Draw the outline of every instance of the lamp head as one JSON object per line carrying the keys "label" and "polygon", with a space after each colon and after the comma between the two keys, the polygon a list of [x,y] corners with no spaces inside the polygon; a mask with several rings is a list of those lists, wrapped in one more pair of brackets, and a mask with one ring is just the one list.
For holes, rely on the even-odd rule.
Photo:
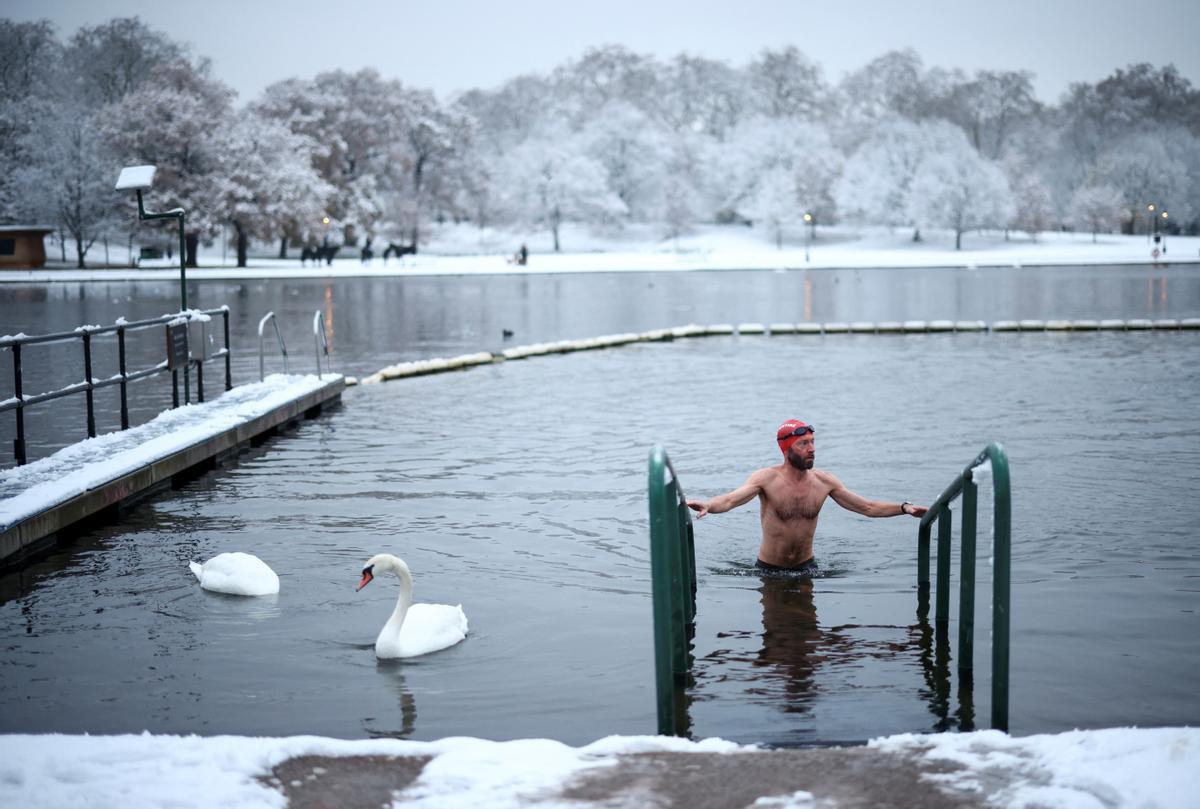
{"label": "lamp head", "polygon": [[157,166],[149,165],[125,167],[121,171],[115,187],[116,191],[129,190],[137,191],[149,189],[153,184]]}

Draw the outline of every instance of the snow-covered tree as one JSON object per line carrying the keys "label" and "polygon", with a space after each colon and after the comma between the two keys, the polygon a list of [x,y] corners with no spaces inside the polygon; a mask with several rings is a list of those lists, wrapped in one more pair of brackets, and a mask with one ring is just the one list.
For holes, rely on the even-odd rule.
{"label": "snow-covered tree", "polygon": [[159,167],[151,197],[151,207],[162,209],[182,207],[186,212],[188,266],[195,266],[199,240],[218,234],[226,219],[219,201],[227,159],[225,134],[233,124],[233,90],[207,75],[207,67],[180,60],[156,67],[138,89],[100,111],[96,122],[118,162],[123,165],[151,164]]}
{"label": "snow-covered tree", "polygon": [[913,241],[920,240],[919,224],[911,199],[913,185],[930,159],[944,152],[958,152],[964,142],[962,133],[945,122],[930,121],[914,122],[899,118],[880,121],[869,138],[847,159],[844,170],[834,185],[833,193],[841,217],[867,224],[914,227]]}
{"label": "snow-covered tree", "polygon": [[598,224],[612,221],[627,214],[626,206],[607,186],[607,171],[599,162],[582,154],[560,135],[542,135],[528,141],[513,152],[503,169],[500,178],[501,192],[510,215],[519,222],[548,228],[551,232],[556,253],[561,249],[560,230],[563,223],[569,221]]}
{"label": "snow-covered tree", "polygon": [[980,70],[969,80],[953,86],[942,104],[948,118],[961,126],[978,152],[987,159],[997,160],[1004,155],[1011,134],[1022,120],[1036,114],[1040,108],[1033,91],[1033,74],[1028,71],[998,71]]}
{"label": "snow-covered tree", "polygon": [[75,83],[78,96],[96,106],[117,102],[140,87],[157,67],[187,59],[187,49],[167,36],[148,27],[137,17],[115,18],[99,25],[81,27],[70,39],[65,55],[65,60]]}
{"label": "snow-covered tree", "polygon": [[668,140],[659,125],[631,104],[616,101],[609,103],[583,127],[575,140],[583,150],[583,154],[604,166],[607,176],[606,185],[625,205],[629,218],[635,221],[646,221],[661,208],[663,184],[671,156]]}
{"label": "snow-covered tree", "polygon": [[811,212],[817,221],[832,221],[834,208],[832,186],[843,165],[841,155],[833,146],[825,128],[791,119],[773,119],[758,117],[741,122],[732,132],[727,143],[722,146],[720,163],[716,169],[725,193],[724,208],[741,211],[745,202],[756,195],[763,178],[779,169],[791,173],[795,190],[795,204],[799,212]]}
{"label": "snow-covered tree", "polygon": [[316,147],[313,164],[321,178],[333,186],[336,192],[329,199],[328,217],[346,225],[345,241],[359,232],[370,233],[378,224],[385,205],[383,194],[401,185],[408,168],[389,159],[392,152],[404,138],[401,127],[405,106],[405,90],[399,82],[384,80],[375,70],[366,69],[353,73],[338,70],[319,74],[311,80],[289,79],[270,85],[251,106],[262,118],[280,121],[295,133],[306,136]]}
{"label": "snow-covered tree", "polygon": [[954,138],[948,138],[944,150],[926,154],[910,189],[907,201],[910,218],[920,226],[927,225],[952,229],[955,234],[956,250],[961,248],[961,235],[968,230],[989,227],[1002,227],[1012,219],[1014,209],[1011,192],[1004,174],[997,165],[981,158],[959,130]]}
{"label": "snow-covered tree", "polygon": [[595,116],[597,110],[614,101],[623,101],[645,112],[657,110],[661,93],[659,66],[652,57],[635,53],[621,45],[607,45],[602,47],[588,49],[581,58],[556,69],[553,74],[555,101],[561,119],[576,128]]}
{"label": "snow-covered tree", "polygon": [[754,221],[755,227],[762,226],[773,237],[778,249],[782,249],[783,232],[785,228],[802,220],[802,213],[798,200],[799,196],[794,172],[781,166],[774,166],[760,176],[754,190],[743,203],[740,210]]}
{"label": "snow-covered tree", "polygon": [[1018,170],[1008,172],[1008,182],[1012,191],[1013,215],[1011,227],[1025,232],[1035,239],[1038,233],[1049,229],[1055,221],[1055,212],[1048,186],[1038,173],[1022,165]]}
{"label": "snow-covered tree", "polygon": [[457,113],[468,115],[476,121],[478,132],[478,145],[490,154],[500,155],[534,135],[548,117],[555,117],[555,88],[551,80],[540,75],[526,74],[509,80],[494,91],[473,89],[462,94],[452,103],[452,109]]}
{"label": "snow-covered tree", "polygon": [[1158,210],[1168,208],[1184,196],[1189,177],[1186,165],[1170,153],[1160,132],[1144,132],[1123,138],[1102,154],[1094,167],[1094,176],[1117,188],[1130,207],[1128,211],[1130,228],[1135,228],[1139,219],[1147,214],[1147,205],[1153,202]]}
{"label": "snow-covered tree", "polygon": [[24,190],[20,207],[31,220],[56,222],[75,242],[77,267],[84,268],[88,251],[97,239],[128,221],[129,209],[127,200],[120,200],[111,188],[119,167],[112,160],[91,115],[78,112],[66,105],[54,105],[43,109],[28,137],[31,142],[27,150],[30,158],[13,173],[13,182]]}
{"label": "snow-covered tree", "polygon": [[30,202],[25,199],[29,190],[14,173],[16,169],[30,164],[39,140],[31,135],[35,132],[34,122],[46,115],[52,99],[59,94],[61,47],[55,38],[54,27],[46,20],[22,23],[0,18],[0,163],[5,169],[0,171],[0,222],[14,222],[29,214]]}
{"label": "snow-covered tree", "polygon": [[697,192],[683,172],[673,172],[668,174],[663,183],[662,204],[659,215],[666,228],[666,236],[674,240],[677,248],[679,237],[688,232],[699,216],[696,205]]}
{"label": "snow-covered tree", "polygon": [[403,112],[398,121],[400,139],[391,144],[389,162],[408,168],[405,176],[393,182],[391,191],[406,198],[411,220],[406,222],[410,245],[416,248],[422,223],[427,220],[434,208],[451,204],[455,194],[454,181],[456,174],[453,169],[457,156],[469,148],[476,124],[472,117],[456,110],[443,108],[431,93],[409,90],[403,96]]}
{"label": "snow-covered tree", "polygon": [[829,90],[823,78],[821,67],[792,45],[776,50],[765,49],[747,68],[750,85],[759,113],[774,118],[791,118],[810,120],[821,118],[829,111],[830,99]]}
{"label": "snow-covered tree", "polygon": [[219,180],[215,184],[217,195],[212,202],[235,231],[237,266],[246,267],[248,245],[251,238],[266,240],[293,238],[322,218],[333,188],[319,177],[312,164],[312,155],[316,147],[307,137],[294,133],[280,122],[267,120],[250,111],[241,111],[220,134],[224,141],[220,150],[222,161]]}
{"label": "snow-covered tree", "polygon": [[751,104],[748,78],[745,74],[720,61],[680,54],[667,66],[662,84],[662,96],[659,100],[658,114],[669,128],[678,133],[707,136],[719,141],[724,140],[728,132],[749,114]]}
{"label": "snow-covered tree", "polygon": [[1090,230],[1095,243],[1098,231],[1109,232],[1117,228],[1127,215],[1128,207],[1119,190],[1109,184],[1081,185],[1072,196],[1068,211],[1069,220],[1078,228]]}

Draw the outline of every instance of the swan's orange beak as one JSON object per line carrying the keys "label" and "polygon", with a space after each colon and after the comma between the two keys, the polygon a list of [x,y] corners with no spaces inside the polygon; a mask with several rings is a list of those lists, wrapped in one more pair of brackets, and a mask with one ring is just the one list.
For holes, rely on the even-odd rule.
{"label": "swan's orange beak", "polygon": [[373,573],[369,570],[364,570],[362,577],[355,591],[359,591],[362,589],[373,580]]}

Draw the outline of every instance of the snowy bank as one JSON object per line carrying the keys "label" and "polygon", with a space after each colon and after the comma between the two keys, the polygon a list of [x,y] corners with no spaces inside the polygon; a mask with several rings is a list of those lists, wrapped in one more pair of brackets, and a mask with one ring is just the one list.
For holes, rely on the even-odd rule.
{"label": "snowy bank", "polygon": [[[858,229],[836,226],[819,228],[819,236],[806,247],[802,231],[791,233],[780,250],[760,232],[742,226],[704,226],[676,240],[663,240],[653,228],[628,228],[616,234],[596,234],[581,228],[568,229],[564,236],[565,252],[555,253],[544,235],[476,229],[466,225],[436,228],[421,253],[401,259],[360,261],[358,247],[344,247],[331,265],[315,262],[303,267],[297,255],[287,259],[252,257],[247,268],[233,267],[233,258],[217,246],[201,252],[199,268],[187,270],[189,279],[300,278],[567,273],[815,268],[990,267],[1129,264],[1200,262],[1200,236],[1168,236],[1168,254],[1155,259],[1147,236],[1100,235],[1094,242],[1090,234],[1042,233],[1036,239],[1023,234],[982,233],[965,236],[963,250],[954,250],[952,235],[928,231],[923,242],[913,242],[909,230]],[[76,269],[63,265],[40,270],[7,270],[0,273],[0,281],[15,282],[57,281],[178,280],[178,262],[164,259],[143,263],[140,268]],[[531,252],[527,266],[513,264],[511,255],[521,243],[527,243]],[[116,264],[125,259],[114,252],[109,258]]]}

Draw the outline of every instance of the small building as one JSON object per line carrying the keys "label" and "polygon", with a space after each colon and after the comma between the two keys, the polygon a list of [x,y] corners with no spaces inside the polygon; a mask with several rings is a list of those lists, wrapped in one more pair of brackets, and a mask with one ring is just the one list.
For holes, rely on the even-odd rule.
{"label": "small building", "polygon": [[46,258],[44,243],[45,235],[54,231],[55,228],[23,225],[0,225],[0,269],[27,268],[39,268],[45,266]]}

